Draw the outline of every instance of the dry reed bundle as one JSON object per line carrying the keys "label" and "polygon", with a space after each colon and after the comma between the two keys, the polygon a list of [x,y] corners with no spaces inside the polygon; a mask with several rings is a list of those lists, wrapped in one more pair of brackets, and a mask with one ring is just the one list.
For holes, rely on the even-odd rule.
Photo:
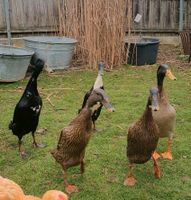
{"label": "dry reed bundle", "polygon": [[125,54],[124,49],[125,32],[127,19],[126,14],[127,4],[128,0],[62,0],[58,0],[59,10],[59,34],[64,36],[76,38],[79,41],[76,54],[78,61],[81,61],[81,63],[86,65],[90,68],[96,68],[98,60],[103,60],[109,65],[111,69],[115,66],[123,64]]}

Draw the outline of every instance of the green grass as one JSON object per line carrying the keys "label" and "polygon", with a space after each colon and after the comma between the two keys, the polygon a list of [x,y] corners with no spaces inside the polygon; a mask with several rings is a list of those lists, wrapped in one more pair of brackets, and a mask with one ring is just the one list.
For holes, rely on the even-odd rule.
{"label": "green grass", "polygon": [[[108,113],[103,109],[100,117],[97,123],[97,128],[101,130],[93,135],[88,145],[85,158],[86,164],[86,170],[84,176],[78,176],[79,172],[79,167],[70,168],[68,178],[70,183],[75,183],[79,188],[80,192],[72,195],[70,199],[77,200],[122,200],[126,199],[131,200],[160,200],[158,199],[178,200],[182,199],[187,200],[191,200],[191,171],[190,167],[191,161],[191,147],[190,143],[191,139],[191,112],[190,107],[191,91],[191,69],[180,70],[176,66],[172,70],[178,80],[176,81],[165,80],[165,88],[171,102],[177,110],[177,121],[176,132],[172,149],[174,160],[170,161],[159,160],[159,164],[162,172],[162,176],[160,180],[156,180],[153,175],[152,160],[143,165],[136,165],[133,171],[134,175],[137,180],[136,186],[132,188],[128,188],[122,185],[127,172],[126,141],[127,129],[132,122],[138,119],[143,112],[146,104],[148,93],[148,89],[156,84],[156,66],[146,67],[147,68],[138,67],[136,68],[123,66],[116,71],[110,72],[106,72],[104,76],[104,85],[109,98],[116,110],[116,113]],[[48,146],[43,149],[33,149],[31,144],[32,140],[31,134],[26,135],[23,139],[24,146],[29,155],[27,159],[21,159],[18,154],[17,139],[8,128],[8,124],[12,117],[15,105],[18,101],[22,93],[14,91],[19,87],[25,88],[27,80],[10,84],[0,84],[0,113],[0,175],[16,181],[23,189],[25,193],[40,196],[46,191],[50,189],[56,189],[64,191],[62,171],[60,165],[56,163],[48,151],[56,147],[61,128],[65,127],[76,115],[77,111],[81,104],[84,93],[91,87],[97,75],[96,71],[69,71],[60,76],[49,76],[45,73],[40,75],[38,83],[43,100],[43,107],[38,128],[47,128],[48,130],[46,135],[37,134],[37,141]],[[166,149],[167,139],[161,139],[158,146],[158,151],[163,151]],[[52,93],[51,100],[58,110],[56,112],[45,98]]]}

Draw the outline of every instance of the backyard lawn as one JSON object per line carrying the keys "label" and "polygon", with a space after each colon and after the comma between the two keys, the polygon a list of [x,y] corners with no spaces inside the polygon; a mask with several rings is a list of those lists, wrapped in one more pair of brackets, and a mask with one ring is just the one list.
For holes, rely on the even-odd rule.
{"label": "backyard lawn", "polygon": [[[155,179],[153,173],[153,163],[150,161],[143,165],[136,165],[133,171],[134,176],[137,180],[137,184],[132,188],[128,188],[122,185],[127,172],[126,144],[127,132],[129,125],[141,116],[145,108],[150,87],[156,85],[156,76],[157,64],[149,67],[135,67],[123,66],[116,70],[104,73],[104,82],[105,90],[110,100],[116,111],[113,113],[108,113],[104,108],[96,124],[98,131],[93,134],[86,150],[86,169],[84,175],[80,176],[80,171],[79,167],[74,167],[69,169],[68,177],[69,183],[76,184],[81,192],[72,194],[71,199],[76,200],[158,200],[162,199],[175,200],[191,200],[191,194],[191,99],[191,68],[180,68],[176,65],[171,67],[173,74],[177,77],[177,81],[172,81],[165,79],[164,86],[172,104],[176,108],[177,114],[177,121],[175,138],[172,147],[173,161],[166,161],[159,158],[159,165],[161,169],[162,175],[160,180]],[[74,70],[76,71],[67,71],[60,75],[47,75],[47,73],[42,73],[38,79],[38,87],[43,100],[43,106],[40,118],[38,129],[47,128],[46,134],[36,134],[37,141],[46,145],[45,149],[34,149],[32,146],[32,136],[29,134],[23,137],[23,145],[30,156],[25,159],[21,159],[18,152],[18,143],[17,139],[7,127],[13,115],[14,107],[20,98],[28,80],[21,81],[14,83],[4,84],[0,83],[0,175],[13,180],[21,186],[26,194],[32,194],[40,197],[44,192],[51,189],[55,189],[64,191],[62,170],[60,165],[56,163],[49,151],[56,147],[61,129],[67,125],[76,115],[81,105],[85,92],[91,87],[95,80],[97,75],[97,71]],[[167,139],[160,139],[158,146],[160,152],[166,150],[167,143]],[[51,103],[47,100],[49,96]]]}

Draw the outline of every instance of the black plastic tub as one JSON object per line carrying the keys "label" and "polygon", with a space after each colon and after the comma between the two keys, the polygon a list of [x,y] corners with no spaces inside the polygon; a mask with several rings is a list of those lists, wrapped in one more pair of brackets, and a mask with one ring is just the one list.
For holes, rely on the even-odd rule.
{"label": "black plastic tub", "polygon": [[159,41],[158,39],[148,38],[142,38],[140,41],[136,42],[126,42],[126,48],[128,48],[129,43],[130,45],[128,57],[128,64],[137,65],[137,66],[144,65],[149,65],[154,64],[156,63],[157,53],[158,53]]}

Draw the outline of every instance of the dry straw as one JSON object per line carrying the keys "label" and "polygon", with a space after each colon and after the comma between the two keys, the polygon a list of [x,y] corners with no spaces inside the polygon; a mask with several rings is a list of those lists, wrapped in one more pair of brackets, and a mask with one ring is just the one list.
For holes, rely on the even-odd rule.
{"label": "dry straw", "polygon": [[127,25],[127,12],[128,4],[131,0],[58,0],[59,20],[59,25],[58,29],[60,35],[70,37],[76,38],[78,40],[78,44],[76,52],[76,61],[80,64],[86,65],[89,68],[93,69],[97,67],[97,62],[100,60],[104,60],[108,64],[111,70],[115,66],[121,65],[124,61],[125,56],[124,47],[125,33]]}

